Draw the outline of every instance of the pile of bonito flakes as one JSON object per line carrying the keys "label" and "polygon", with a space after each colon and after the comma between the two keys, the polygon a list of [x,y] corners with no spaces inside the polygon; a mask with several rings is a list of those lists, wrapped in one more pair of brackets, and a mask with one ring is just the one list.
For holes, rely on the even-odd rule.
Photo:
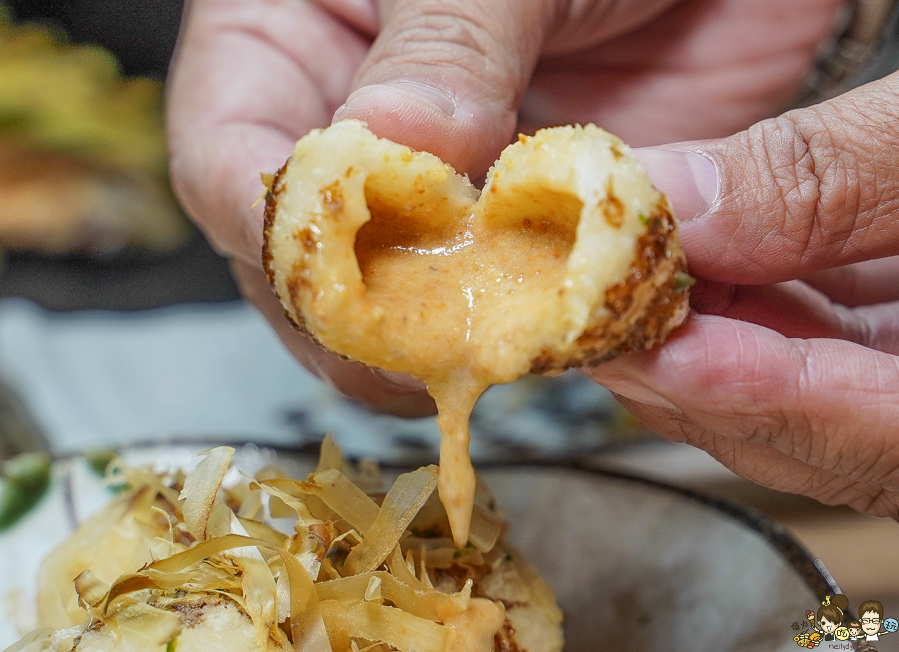
{"label": "pile of bonito flakes", "polygon": [[502,538],[506,525],[484,484],[479,484],[469,543],[460,549],[453,544],[446,515],[435,493],[439,469],[433,465],[399,475],[386,493],[379,493],[382,480],[376,464],[350,464],[330,437],[325,439],[317,469],[304,480],[291,479],[277,466],[266,466],[251,477],[230,468],[234,449],[224,446],[208,451],[192,471],[157,474],[151,469],[129,466],[117,460],[110,465],[108,482],[124,489],[115,500],[89,520],[44,561],[39,580],[38,607],[40,627],[6,650],[10,651],[45,647],[58,652],[108,650],[187,652],[193,649],[326,652],[386,651],[447,652],[507,650],[554,651],[562,649],[561,616],[550,589]]}

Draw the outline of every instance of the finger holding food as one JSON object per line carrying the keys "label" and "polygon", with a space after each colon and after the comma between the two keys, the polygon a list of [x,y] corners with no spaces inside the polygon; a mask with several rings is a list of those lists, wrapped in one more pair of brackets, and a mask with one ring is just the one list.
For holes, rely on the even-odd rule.
{"label": "finger holding food", "polygon": [[552,375],[573,366],[594,365],[619,354],[653,347],[686,318],[688,278],[670,206],[623,142],[593,125],[544,129],[509,146],[491,169],[482,192],[436,157],[375,136],[361,122],[349,120],[312,132],[297,143],[292,159],[271,179],[267,197],[263,264],[292,324],[322,346],[347,358],[388,371],[408,373],[424,381],[437,404],[442,435],[440,493],[449,514],[457,546],[466,543],[475,481],[468,455],[468,418],[477,399],[489,385],[510,382],[530,371]]}

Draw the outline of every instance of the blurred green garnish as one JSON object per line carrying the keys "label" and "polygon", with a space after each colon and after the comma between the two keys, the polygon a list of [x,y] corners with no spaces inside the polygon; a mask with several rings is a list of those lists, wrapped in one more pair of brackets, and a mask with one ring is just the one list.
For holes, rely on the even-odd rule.
{"label": "blurred green garnish", "polygon": [[690,288],[694,286],[697,280],[685,272],[677,272],[674,277],[674,287],[675,291],[682,291]]}
{"label": "blurred green garnish", "polygon": [[163,135],[162,100],[162,83],[156,80],[123,78],[114,54],[97,45],[71,44],[65,34],[46,25],[27,24],[15,25],[0,4],[0,137],[43,150],[63,152],[116,168],[140,169],[160,175],[165,175],[167,160]]}
{"label": "blurred green garnish", "polygon": [[111,450],[107,449],[97,449],[86,453],[85,452],[84,457],[90,468],[96,475],[102,478],[106,476],[107,469],[109,465],[116,457],[115,453]]}
{"label": "blurred green garnish", "polygon": [[110,464],[118,458],[115,452],[109,449],[96,449],[83,454],[85,460],[92,472],[105,481],[105,483],[112,492],[119,493],[128,489],[130,485],[123,475],[110,471]]}
{"label": "blurred green garnish", "polygon": [[51,460],[48,455],[41,453],[29,452],[17,455],[6,462],[2,470],[3,489],[0,498],[0,532],[7,530],[35,507],[46,492],[50,483]]}

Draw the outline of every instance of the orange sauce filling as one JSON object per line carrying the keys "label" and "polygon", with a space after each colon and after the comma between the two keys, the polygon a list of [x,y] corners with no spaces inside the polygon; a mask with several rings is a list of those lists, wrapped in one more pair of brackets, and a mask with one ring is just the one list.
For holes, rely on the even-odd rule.
{"label": "orange sauce filling", "polygon": [[474,496],[475,479],[468,452],[470,415],[479,396],[492,384],[513,380],[529,370],[536,323],[551,317],[566,274],[567,260],[575,241],[582,202],[572,196],[535,189],[531,195],[518,188],[514,204],[492,196],[489,214],[471,215],[460,222],[457,215],[441,213],[440,206],[396,207],[379,195],[375,184],[366,185],[366,197],[371,217],[356,233],[355,253],[369,303],[384,311],[383,329],[389,329],[388,346],[395,348],[398,368],[424,381],[436,402],[441,435],[439,493],[449,517],[456,545],[466,544]]}

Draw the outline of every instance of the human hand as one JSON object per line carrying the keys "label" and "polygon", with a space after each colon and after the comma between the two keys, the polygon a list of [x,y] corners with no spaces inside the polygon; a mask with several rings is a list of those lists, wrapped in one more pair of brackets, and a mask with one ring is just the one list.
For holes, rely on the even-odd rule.
{"label": "human hand", "polygon": [[[172,179],[183,204],[218,249],[230,258],[245,293],[267,316],[290,349],[307,366],[341,390],[380,409],[410,415],[434,408],[420,386],[336,359],[290,329],[262,274],[260,259],[262,214],[249,208],[261,191],[258,174],[280,168],[298,137],[337,118],[363,118],[377,134],[434,153],[474,178],[483,174],[517,129],[531,130],[539,126],[592,120],[637,145],[725,135],[775,112],[793,93],[830,25],[838,0],[807,0],[785,3],[780,0],[638,0],[566,2],[559,0],[381,0],[191,0],[169,87],[169,135]],[[702,189],[688,186],[666,188],[687,212],[701,202]]]}
{"label": "human hand", "polygon": [[276,171],[291,153],[294,142],[311,129],[329,124],[335,109],[345,100],[353,75],[363,59],[377,23],[374,7],[362,1],[345,21],[312,2],[300,0],[193,0],[185,7],[185,20],[169,83],[167,107],[171,176],[180,201],[219,251],[231,259],[231,267],[245,297],[257,306],[293,354],[311,371],[343,393],[387,412],[410,416],[433,412],[433,403],[421,387],[406,379],[341,360],[325,351],[291,328],[261,269],[262,210],[250,208],[263,190],[259,173]]}
{"label": "human hand", "polygon": [[676,184],[718,188],[708,211],[681,212],[681,236],[692,274],[701,279],[690,298],[696,314],[658,350],[622,357],[586,373],[614,391],[636,416],[668,438],[701,447],[743,477],[776,489],[808,495],[828,504],[847,504],[863,512],[879,516],[899,517],[899,303],[899,222],[895,219],[899,198],[899,129],[894,118],[899,108],[899,75],[895,74],[822,104],[758,123],[746,131],[725,139],[677,145],[679,151],[700,154],[715,165],[671,166],[655,170],[661,188],[681,175],[694,177]]}

